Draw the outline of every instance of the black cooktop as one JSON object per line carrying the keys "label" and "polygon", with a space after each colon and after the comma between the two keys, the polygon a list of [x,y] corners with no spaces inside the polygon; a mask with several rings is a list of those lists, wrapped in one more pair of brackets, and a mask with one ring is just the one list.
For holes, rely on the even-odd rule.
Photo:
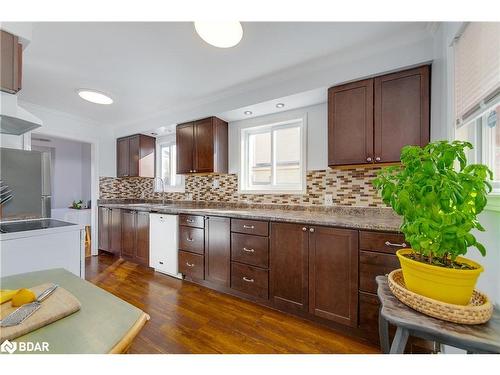
{"label": "black cooktop", "polygon": [[16,221],[14,222],[0,223],[0,233],[10,233],[26,231],[43,229],[76,225],[76,224],[66,222],[54,219],[38,219],[34,220]]}

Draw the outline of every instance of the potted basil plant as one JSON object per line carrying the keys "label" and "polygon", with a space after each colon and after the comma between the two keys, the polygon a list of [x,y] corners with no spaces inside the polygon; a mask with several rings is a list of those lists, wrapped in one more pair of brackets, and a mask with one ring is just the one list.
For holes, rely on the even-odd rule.
{"label": "potted basil plant", "polygon": [[492,173],[487,166],[479,164],[467,164],[466,149],[473,149],[469,142],[455,141],[437,141],[423,147],[413,146],[405,146],[401,152],[401,165],[386,167],[379,172],[373,184],[379,191],[384,202],[392,207],[403,219],[401,230],[412,248],[397,251],[401,265],[406,287],[415,293],[444,302],[463,305],[468,304],[478,278],[483,269],[481,265],[464,257],[470,247],[475,247],[484,257],[486,250],[470,231],[474,229],[485,231],[476,217],[486,207],[487,195],[492,189],[488,181],[492,179]]}

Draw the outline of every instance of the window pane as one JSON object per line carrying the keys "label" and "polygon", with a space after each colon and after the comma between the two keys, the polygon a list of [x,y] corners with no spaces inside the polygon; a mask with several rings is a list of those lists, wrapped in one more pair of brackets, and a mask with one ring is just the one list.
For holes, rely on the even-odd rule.
{"label": "window pane", "polygon": [[274,130],[275,145],[276,169],[276,184],[279,185],[300,184],[301,178],[300,158],[301,150],[300,127],[296,127]]}
{"label": "window pane", "polygon": [[[173,146],[172,144],[170,148],[171,152],[171,162],[170,166],[171,170],[170,179],[170,184],[171,186],[180,185],[180,180],[181,176],[177,176],[176,171],[176,145],[174,144]],[[179,178],[179,182],[177,181],[177,177]]]}
{"label": "window pane", "polygon": [[[494,126],[494,130],[495,130],[494,134],[495,139],[494,144],[495,144],[494,157],[494,166],[493,170],[494,176],[494,180],[500,181],[500,106],[499,104],[493,112],[492,111],[491,118],[489,124]],[[496,116],[496,118],[494,117],[492,116]]]}
{"label": "window pane", "polygon": [[170,147],[168,146],[162,146],[161,149],[161,177],[165,182],[166,185],[170,185],[170,172],[171,174],[170,165]]}
{"label": "window pane", "polygon": [[266,185],[270,184],[272,180],[271,161],[271,135],[270,131],[265,133],[253,134],[249,135],[248,139],[249,143],[248,147],[249,151],[249,181],[250,185]]}

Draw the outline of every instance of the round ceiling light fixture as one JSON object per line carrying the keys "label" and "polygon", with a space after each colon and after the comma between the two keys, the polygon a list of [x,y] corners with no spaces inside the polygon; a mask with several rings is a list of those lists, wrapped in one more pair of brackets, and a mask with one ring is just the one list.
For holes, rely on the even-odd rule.
{"label": "round ceiling light fixture", "polygon": [[94,90],[88,89],[78,89],[77,92],[80,97],[85,100],[96,104],[107,105],[111,104],[114,102],[112,98],[106,94],[102,92]]}
{"label": "round ceiling light fixture", "polygon": [[246,110],[248,111],[244,111],[244,114],[248,116],[248,115],[252,115],[254,113],[252,111]]}
{"label": "round ceiling light fixture", "polygon": [[195,29],[199,36],[206,42],[218,48],[229,48],[235,46],[241,41],[243,34],[243,30],[240,22],[236,21],[230,22],[198,22],[194,22]]}
{"label": "round ceiling light fixture", "polygon": [[276,108],[282,108],[286,105],[283,103],[277,103],[276,106]]}

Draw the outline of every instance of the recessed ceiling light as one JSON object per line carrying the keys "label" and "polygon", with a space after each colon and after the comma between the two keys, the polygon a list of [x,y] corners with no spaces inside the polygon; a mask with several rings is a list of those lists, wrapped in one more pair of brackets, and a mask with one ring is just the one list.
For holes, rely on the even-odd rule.
{"label": "recessed ceiling light", "polygon": [[276,106],[276,108],[282,108],[286,105],[283,103],[277,103]]}
{"label": "recessed ceiling light", "polygon": [[243,114],[248,115],[252,115],[253,112],[251,111],[247,111],[249,110],[243,112],[245,113]]}
{"label": "recessed ceiling light", "polygon": [[76,91],[80,97],[85,100],[93,103],[98,104],[108,105],[113,103],[113,99],[107,95],[101,92],[94,90],[84,89],[80,89]]}
{"label": "recessed ceiling light", "polygon": [[206,42],[214,46],[221,48],[229,48],[235,46],[242,40],[243,30],[240,22],[235,21],[233,22],[194,22],[195,29],[199,36]]}

